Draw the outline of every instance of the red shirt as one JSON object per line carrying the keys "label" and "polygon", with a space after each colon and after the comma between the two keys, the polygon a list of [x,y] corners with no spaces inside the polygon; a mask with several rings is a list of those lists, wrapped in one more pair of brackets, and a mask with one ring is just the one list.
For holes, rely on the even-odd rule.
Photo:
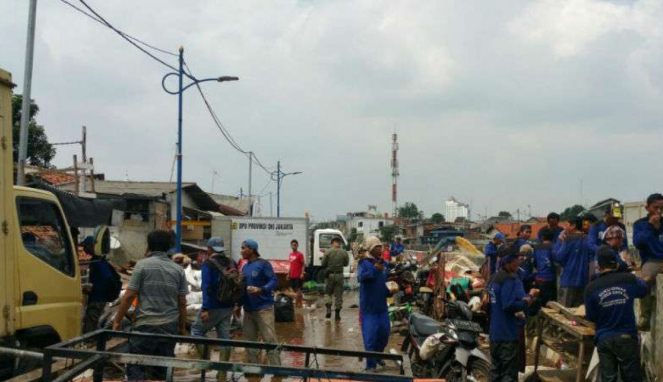
{"label": "red shirt", "polygon": [[385,261],[389,262],[391,261],[391,257],[390,252],[388,249],[383,251],[382,259]]}
{"label": "red shirt", "polygon": [[290,279],[300,279],[302,278],[305,262],[303,254],[300,251],[290,253],[289,257],[290,267],[289,275]]}

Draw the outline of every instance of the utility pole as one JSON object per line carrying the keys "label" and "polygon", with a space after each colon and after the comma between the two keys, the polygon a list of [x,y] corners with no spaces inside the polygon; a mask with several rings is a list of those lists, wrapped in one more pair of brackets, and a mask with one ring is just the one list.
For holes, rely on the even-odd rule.
{"label": "utility pole", "polygon": [[269,192],[270,198],[270,217],[273,217],[273,205],[272,198],[273,192],[271,191]]}
{"label": "utility pole", "polygon": [[281,180],[281,176],[280,161],[278,161],[277,164],[277,217],[280,217],[280,194]]}
{"label": "utility pole", "polygon": [[22,98],[22,102],[19,147],[19,166],[17,174],[17,185],[21,186],[25,185],[25,168],[27,157],[28,137],[31,100],[31,87],[34,52],[34,43],[36,23],[36,14],[37,0],[30,0],[28,22],[24,75],[24,84]]}
{"label": "utility pole", "polygon": [[249,152],[249,174],[248,185],[249,205],[249,211],[248,209],[249,216],[253,216],[253,212],[252,193],[252,162],[253,152]]}

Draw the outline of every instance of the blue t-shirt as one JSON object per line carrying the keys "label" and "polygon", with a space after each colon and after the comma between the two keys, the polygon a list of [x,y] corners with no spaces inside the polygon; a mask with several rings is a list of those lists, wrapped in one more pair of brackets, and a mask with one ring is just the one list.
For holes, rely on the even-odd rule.
{"label": "blue t-shirt", "polygon": [[583,234],[572,234],[566,238],[563,242],[559,241],[555,246],[554,253],[556,262],[560,264],[563,268],[560,280],[560,286],[570,288],[585,288],[589,279],[589,264],[593,254],[588,244],[589,238]]}
{"label": "blue t-shirt", "polygon": [[490,273],[491,275],[497,272],[497,267],[498,247],[492,241],[487,244],[486,245],[484,249],[485,256],[489,259],[490,269]]}
{"label": "blue t-shirt", "polygon": [[523,321],[515,316],[516,313],[524,311],[527,307],[527,303],[523,298],[526,296],[522,282],[516,274],[511,274],[503,270],[501,270],[492,277],[487,288],[490,299],[490,328],[489,335],[491,341],[501,342],[512,341],[518,341],[519,337],[518,335],[519,327],[523,326]]}
{"label": "blue t-shirt", "polygon": [[243,306],[246,312],[253,312],[269,308],[274,305],[273,291],[278,287],[278,282],[272,266],[268,261],[259,258],[244,265],[242,272],[244,274],[246,287],[253,286],[262,288],[262,293],[257,295],[251,294],[245,291],[243,299]]}
{"label": "blue t-shirt", "polygon": [[604,339],[623,334],[637,335],[637,331],[634,310],[634,299],[644,297],[648,294],[649,288],[644,281],[630,273],[616,272],[611,272],[602,275],[589,284],[585,292],[585,299],[586,317],[597,325],[595,339],[597,343]]}
{"label": "blue t-shirt", "polygon": [[658,229],[649,223],[649,218],[647,217],[634,222],[633,231],[633,239],[635,247],[639,250],[643,265],[649,259],[663,260],[663,225]]}
{"label": "blue t-shirt", "polygon": [[[232,308],[234,305],[227,303],[221,303],[218,299],[218,293],[221,282],[221,276],[219,271],[215,265],[208,260],[203,263],[201,270],[201,287],[203,298],[202,308],[207,309],[223,309]],[[214,255],[225,268],[237,268],[237,266],[233,260],[226,256]]]}
{"label": "blue t-shirt", "polygon": [[535,278],[537,280],[546,282],[555,280],[556,274],[554,265],[553,260],[553,254],[552,245],[548,243],[544,243],[535,247],[534,252],[534,264],[536,269]]}
{"label": "blue t-shirt", "polygon": [[400,255],[404,252],[404,246],[401,244],[392,244],[390,251],[390,255],[393,257],[396,257]]}
{"label": "blue t-shirt", "polygon": [[[376,260],[369,258],[365,258],[359,261],[357,275],[360,286],[359,290],[360,294],[360,312],[363,314],[376,314],[388,312],[387,297],[391,294],[386,286],[386,264],[381,260]],[[378,261],[385,265],[385,269],[381,270],[377,269],[374,264]]]}
{"label": "blue t-shirt", "polygon": [[88,297],[88,302],[109,302],[108,297],[109,288],[111,288],[110,280],[112,275],[111,266],[106,260],[95,256],[89,267],[89,281],[92,285],[92,290]]}

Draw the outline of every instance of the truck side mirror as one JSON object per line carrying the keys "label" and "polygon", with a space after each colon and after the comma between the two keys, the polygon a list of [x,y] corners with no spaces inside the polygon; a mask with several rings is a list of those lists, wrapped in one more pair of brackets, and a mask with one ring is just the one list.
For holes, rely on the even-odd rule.
{"label": "truck side mirror", "polygon": [[103,225],[95,227],[94,238],[94,251],[95,255],[105,255],[110,253],[111,247],[111,241],[110,232],[108,226]]}

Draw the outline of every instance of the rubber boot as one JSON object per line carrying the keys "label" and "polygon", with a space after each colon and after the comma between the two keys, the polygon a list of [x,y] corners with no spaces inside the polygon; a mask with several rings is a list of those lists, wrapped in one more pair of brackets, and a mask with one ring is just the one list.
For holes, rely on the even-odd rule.
{"label": "rubber boot", "polygon": [[340,313],[340,309],[336,309],[335,312],[335,321],[340,321],[341,319]]}
{"label": "rubber boot", "polygon": [[327,304],[326,307],[326,314],[325,318],[327,319],[331,319],[332,311],[332,306],[331,304]]}
{"label": "rubber boot", "polygon": [[[222,362],[228,362],[230,359],[230,350],[226,349],[222,349],[220,350],[219,361]],[[225,382],[226,380],[227,373],[228,372],[219,370],[217,376],[217,381],[220,382]]]}

